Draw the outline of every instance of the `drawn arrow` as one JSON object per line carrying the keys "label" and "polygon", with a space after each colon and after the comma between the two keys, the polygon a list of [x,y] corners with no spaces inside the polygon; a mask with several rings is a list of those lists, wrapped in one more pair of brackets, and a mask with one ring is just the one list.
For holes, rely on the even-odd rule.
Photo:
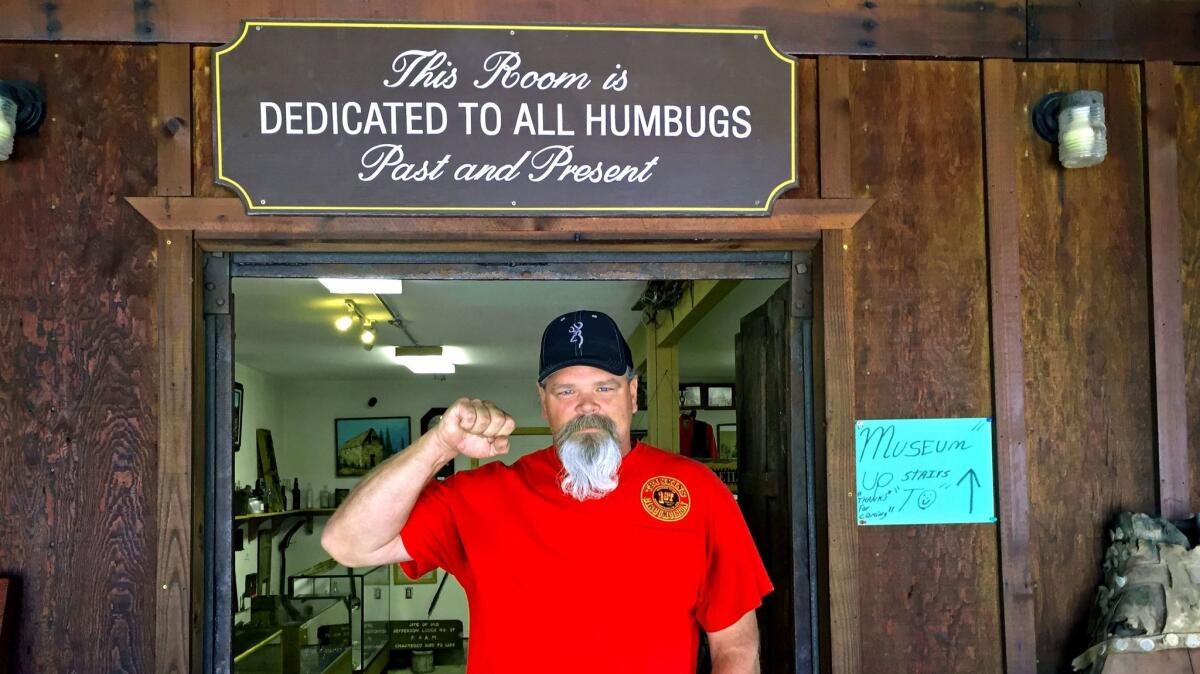
{"label": "drawn arrow", "polygon": [[976,475],[973,468],[968,470],[956,484],[957,485],[961,485],[963,481],[970,477],[971,481],[968,483],[970,488],[969,497],[969,513],[973,513],[973,498],[974,488],[977,486],[982,486]]}

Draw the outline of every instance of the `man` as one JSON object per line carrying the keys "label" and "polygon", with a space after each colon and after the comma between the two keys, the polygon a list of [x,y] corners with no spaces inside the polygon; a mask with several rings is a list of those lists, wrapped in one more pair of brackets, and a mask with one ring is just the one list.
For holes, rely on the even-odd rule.
{"label": "man", "polygon": [[472,626],[468,662],[469,674],[695,674],[700,628],[707,632],[715,674],[758,674],[758,633],[754,610],[772,588],[734,498],[718,478],[701,463],[629,440],[638,387],[628,346],[611,318],[596,311],[577,311],[555,318],[543,333],[537,395],[556,443],[507,466],[497,461],[439,482],[430,478],[458,454],[481,459],[506,453],[515,422],[491,402],[460,398],[444,413],[441,422],[400,454],[385,461],[356,487],[325,527],[321,543],[336,560],[351,567],[397,562],[413,579],[439,566],[456,576],[468,594]]}

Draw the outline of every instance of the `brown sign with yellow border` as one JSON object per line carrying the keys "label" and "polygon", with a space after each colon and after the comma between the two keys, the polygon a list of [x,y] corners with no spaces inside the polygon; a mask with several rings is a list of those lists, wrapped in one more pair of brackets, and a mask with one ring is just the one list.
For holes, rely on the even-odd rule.
{"label": "brown sign with yellow border", "polygon": [[767,215],[775,198],[795,183],[795,61],[774,49],[763,29],[379,23],[251,20],[233,43],[214,52],[216,181],[235,189],[251,213],[539,215]]}

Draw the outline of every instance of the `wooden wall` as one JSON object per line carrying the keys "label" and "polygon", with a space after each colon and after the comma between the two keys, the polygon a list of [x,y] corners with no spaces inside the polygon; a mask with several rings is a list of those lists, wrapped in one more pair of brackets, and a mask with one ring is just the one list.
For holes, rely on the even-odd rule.
{"label": "wooden wall", "polygon": [[[851,61],[851,172],[855,194],[879,199],[852,233],[856,418],[992,416],[992,403],[983,186],[983,152],[979,62]],[[998,672],[1003,668],[999,610],[997,545],[994,525],[859,527],[860,644],[863,672]]]}
{"label": "wooden wall", "polygon": [[[1157,512],[1151,343],[1144,194],[1139,69],[1136,64],[1027,64],[1018,64],[1017,95],[1012,115],[1020,128],[1016,138],[1026,390],[1025,395],[1030,498],[1030,556],[1034,582],[1039,672],[1068,672],[1070,659],[1086,647],[1086,619],[1098,581],[1111,518],[1122,510]],[[1028,123],[1026,108],[1049,91],[1092,89],[1104,92],[1110,141],[1108,159],[1089,170],[1062,170],[1053,147],[1038,138]]]}
{"label": "wooden wall", "polygon": [[15,160],[0,164],[0,341],[0,574],[20,579],[19,615],[12,662],[15,672],[149,672],[153,666],[156,517],[157,368],[155,300],[155,237],[151,228],[121,198],[128,194],[149,194],[155,185],[155,138],[152,133],[156,82],[153,47],[0,44],[2,77],[38,81],[48,93],[47,118],[37,138],[18,137]]}
{"label": "wooden wall", "polygon": [[1200,66],[1177,66],[1174,70],[1177,102],[1178,178],[1182,222],[1184,326],[1188,421],[1189,453],[1191,469],[1191,492],[1193,506],[1200,504]]}
{"label": "wooden wall", "polygon": [[[1017,63],[1017,92],[1011,106],[1016,158],[1029,482],[1030,555],[1035,589],[1036,672],[1062,672],[1087,644],[1086,621],[1097,584],[1111,517],[1122,510],[1158,511],[1140,68],[1135,64]],[[994,395],[989,346],[988,279],[978,62],[851,61],[851,167],[855,194],[880,200],[850,235],[854,271],[855,415],[859,418],[990,415]],[[862,672],[970,672],[1003,670],[1003,642],[996,528],[962,525],[950,527],[860,527],[858,533],[859,654]],[[1200,199],[1200,68],[1177,68],[1181,207],[1184,214],[1184,264],[1192,447],[1200,446]],[[1027,111],[1045,92],[1086,88],[1105,93],[1111,149],[1101,167],[1067,172],[1057,162],[1054,148],[1034,135]]]}
{"label": "wooden wall", "polygon": [[[152,47],[0,44],[4,76],[40,80],[48,88],[51,118],[38,138],[19,139],[20,161],[0,163],[0,359],[0,563],[0,573],[23,579],[15,671],[149,671],[153,664],[157,394],[154,236],[120,197],[153,193],[156,155],[154,51]],[[1059,673],[1084,645],[1083,622],[1097,581],[1108,519],[1120,509],[1156,510],[1155,463],[1139,68],[1135,65],[1020,63],[1011,120],[1016,133],[1029,461],[1031,552],[1036,588],[1037,670]],[[856,417],[989,416],[992,406],[985,173],[979,61],[851,60],[851,176],[855,195],[876,197],[878,204],[851,233]],[[1000,672],[1004,666],[997,527],[960,525],[941,527],[870,527],[859,530],[857,643],[862,672]],[[1181,205],[1184,223],[1184,285],[1193,494],[1200,494],[1200,191],[1200,67],[1176,67]],[[1048,90],[1099,88],[1107,98],[1111,155],[1100,168],[1064,172],[1029,127],[1026,107]],[[194,188],[197,196],[226,194],[211,184],[207,47],[197,47],[194,56]],[[801,197],[817,194],[815,63],[801,64]]]}

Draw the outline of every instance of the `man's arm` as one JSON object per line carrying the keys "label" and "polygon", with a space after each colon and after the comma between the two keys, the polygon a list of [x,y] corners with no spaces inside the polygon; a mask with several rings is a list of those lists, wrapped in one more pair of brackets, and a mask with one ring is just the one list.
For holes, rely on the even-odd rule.
{"label": "man's arm", "polygon": [[712,660],[712,674],[760,674],[759,649],[759,635],[755,612],[751,610],[732,625],[719,631],[707,633]]}
{"label": "man's arm", "polygon": [[321,544],[334,559],[349,568],[407,561],[412,559],[399,536],[423,488],[440,468],[460,453],[475,458],[484,458],[508,452],[508,438],[515,426],[513,419],[491,403],[475,399],[459,399],[445,412],[440,423],[399,454],[386,460],[357,485],[329,520],[322,533]]}

